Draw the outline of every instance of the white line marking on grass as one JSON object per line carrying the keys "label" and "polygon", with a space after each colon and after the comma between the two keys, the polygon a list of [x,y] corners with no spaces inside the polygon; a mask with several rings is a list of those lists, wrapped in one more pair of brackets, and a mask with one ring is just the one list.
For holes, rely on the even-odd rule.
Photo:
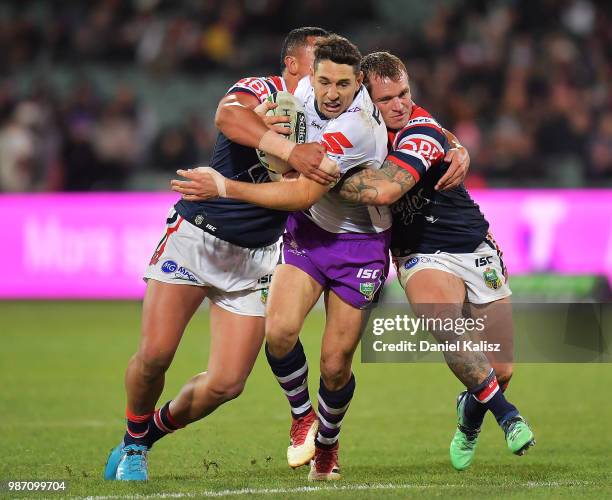
{"label": "white line marking on grass", "polygon": [[[148,495],[136,494],[100,496],[78,497],[83,500],[110,500],[156,498],[162,499],[167,498],[223,497],[227,496],[260,495],[286,494],[311,493],[333,491],[395,490],[445,488],[456,488],[465,487],[465,484],[410,484],[377,483],[373,484],[352,484],[340,486],[308,486],[292,488],[253,488],[231,489],[215,491],[207,490],[191,493],[184,492],[166,493],[160,493]],[[587,481],[569,481],[531,481],[522,483],[503,485],[504,488],[511,486],[530,488],[544,488],[568,486],[585,486],[591,484]],[[488,484],[488,489],[495,485]]]}

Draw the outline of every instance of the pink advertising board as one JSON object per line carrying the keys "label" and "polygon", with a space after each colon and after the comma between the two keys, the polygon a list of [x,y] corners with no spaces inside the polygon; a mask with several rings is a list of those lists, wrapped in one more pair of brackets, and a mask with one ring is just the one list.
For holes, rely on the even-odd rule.
{"label": "pink advertising board", "polygon": [[[0,298],[40,298],[117,299],[142,297],[144,286],[141,276],[163,232],[167,211],[177,199],[172,193],[102,193],[98,194],[62,194],[0,195],[0,220],[2,275],[0,279]],[[612,190],[474,190],[472,194],[490,221],[493,234],[504,251],[505,261],[511,273],[519,274],[531,272],[592,273],[606,274],[612,281]]]}
{"label": "pink advertising board", "polygon": [[103,298],[141,298],[145,289],[141,277],[156,246],[163,235],[167,211],[178,198],[171,193],[102,193],[98,194],[65,194],[9,195],[0,196],[0,209],[4,215],[0,223],[0,232],[3,236],[0,258],[9,263],[10,272],[5,273],[0,281],[0,298]]}

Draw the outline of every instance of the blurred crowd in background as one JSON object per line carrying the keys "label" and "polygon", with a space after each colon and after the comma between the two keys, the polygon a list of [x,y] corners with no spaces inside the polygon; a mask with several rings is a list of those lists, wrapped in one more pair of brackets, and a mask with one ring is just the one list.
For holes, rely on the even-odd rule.
{"label": "blurred crowd in background", "polygon": [[530,186],[571,187],[612,185],[612,4],[604,0],[354,0],[350,2],[315,0],[288,2],[281,0],[90,0],[4,0],[0,5],[0,191],[73,191],[143,189],[166,189],[175,168],[207,163],[215,140],[214,110],[223,93],[240,77],[279,74],[279,53],[283,37],[292,27],[317,25],[349,37],[365,54],[375,50],[390,50],[407,62],[415,102],[425,107],[471,151],[470,186]]}

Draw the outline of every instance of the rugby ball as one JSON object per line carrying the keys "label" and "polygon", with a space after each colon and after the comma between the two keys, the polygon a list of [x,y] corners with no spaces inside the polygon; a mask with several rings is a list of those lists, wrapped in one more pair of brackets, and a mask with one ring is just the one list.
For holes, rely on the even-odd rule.
{"label": "rugby ball", "polygon": [[[306,142],[306,119],[303,105],[298,99],[289,92],[285,91],[280,91],[270,95],[267,100],[279,105],[275,108],[267,111],[266,116],[286,116],[290,117],[290,122],[285,124],[290,130],[290,134],[285,137],[289,140],[298,144],[302,144]],[[256,151],[260,162],[268,171],[272,180],[278,180],[286,173],[292,170],[288,163],[277,157],[266,153],[258,149]]]}

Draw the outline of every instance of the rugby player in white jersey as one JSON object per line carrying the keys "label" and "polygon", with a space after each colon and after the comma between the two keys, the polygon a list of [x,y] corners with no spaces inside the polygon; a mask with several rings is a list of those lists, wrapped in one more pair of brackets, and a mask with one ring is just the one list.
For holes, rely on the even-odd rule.
{"label": "rugby player in white jersey", "polygon": [[[289,217],[283,248],[284,263],[276,268],[269,295],[266,316],[266,354],[272,369],[289,401],[293,419],[288,459],[290,465],[296,467],[312,461],[309,480],[339,479],[338,450],[338,435],[355,388],[355,379],[351,370],[352,357],[359,341],[367,308],[376,302],[388,271],[391,216],[387,207],[372,207],[344,200],[335,192],[302,176],[295,181],[254,185],[238,182],[213,174],[185,175],[193,181],[174,181],[174,188],[183,194],[184,199],[199,199],[218,196],[223,190],[227,197],[281,210],[299,211]],[[332,36],[317,44],[313,75],[299,83],[296,96],[304,101],[309,140],[321,141],[325,146],[329,160],[336,163],[344,177],[358,169],[379,169],[387,153],[387,132],[379,113],[362,84],[359,50],[351,43],[340,36]],[[326,322],[321,348],[318,417],[312,408],[308,388],[308,367],[299,336],[305,317],[323,293],[325,298]]]}
{"label": "rugby player in white jersey", "polygon": [[[505,399],[504,392],[512,375],[512,317],[506,273],[499,249],[488,231],[489,224],[462,184],[452,190],[440,191],[434,189],[445,170],[444,157],[448,146],[442,128],[427,111],[412,102],[407,71],[400,59],[384,51],[366,56],[362,62],[366,86],[384,118],[390,137],[390,152],[382,168],[375,172],[365,170],[343,180],[339,193],[348,200],[375,205],[392,205],[393,223],[391,249],[400,282],[416,314],[428,317],[461,318],[464,303],[469,303],[473,318],[484,318],[485,338],[501,340],[506,349],[496,358],[489,359],[485,353],[471,350],[449,351],[444,353],[448,365],[467,390],[459,395],[457,406],[458,426],[450,447],[451,464],[458,470],[466,469],[472,461],[485,411],[491,411],[505,433],[508,449],[521,456],[534,442],[533,433],[516,408]],[[434,331],[433,335],[440,341],[456,341],[456,332]]]}
{"label": "rugby player in white jersey", "polygon": [[[152,257],[145,275],[147,287],[143,305],[141,338],[138,350],[129,363],[125,377],[127,429],[121,443],[112,450],[103,473],[106,479],[144,480],[148,478],[147,453],[158,439],[209,414],[222,404],[240,395],[264,339],[264,301],[271,274],[278,261],[279,253],[278,241],[284,229],[287,215],[245,203],[226,200],[194,201],[180,200],[171,210],[167,220],[167,229]],[[245,78],[234,84],[218,105],[216,124],[220,130],[211,161],[211,167],[230,177],[253,183],[268,180],[267,172],[259,163],[254,147],[282,157],[288,141],[267,128],[283,120],[274,118],[264,121],[252,110],[272,93],[281,90],[293,91],[301,78],[310,72],[313,58],[312,44],[327,32],[319,28],[300,28],[288,34],[282,50],[283,77]],[[197,375],[184,386],[177,397],[155,410],[164,385],[164,375],[172,360],[188,322],[206,296],[210,301],[211,341],[207,371]],[[320,144],[296,145],[284,158],[296,169],[327,185],[334,178],[318,169],[325,152]]]}

